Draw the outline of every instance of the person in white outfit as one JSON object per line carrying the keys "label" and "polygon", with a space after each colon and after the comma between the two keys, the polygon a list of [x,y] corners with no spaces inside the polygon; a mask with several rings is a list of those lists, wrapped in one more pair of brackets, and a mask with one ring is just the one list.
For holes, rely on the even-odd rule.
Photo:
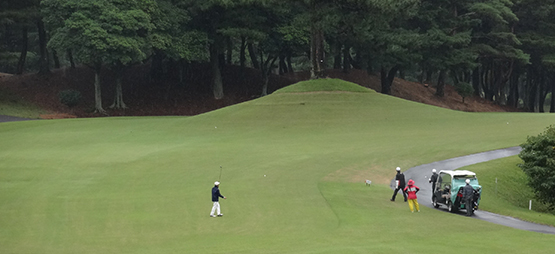
{"label": "person in white outfit", "polygon": [[[213,206],[210,215],[210,217],[223,216],[223,215],[220,210],[219,199],[220,197],[226,199],[226,197],[220,194],[219,188],[220,182],[216,181],[214,184],[214,186],[212,189],[212,198]],[[217,212],[217,214],[214,213]]]}

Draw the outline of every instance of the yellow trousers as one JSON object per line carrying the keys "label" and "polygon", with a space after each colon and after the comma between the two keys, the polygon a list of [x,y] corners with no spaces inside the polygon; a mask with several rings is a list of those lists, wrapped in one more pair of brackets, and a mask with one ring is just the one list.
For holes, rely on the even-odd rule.
{"label": "yellow trousers", "polygon": [[420,212],[419,206],[419,202],[418,204],[417,199],[408,199],[409,209],[410,207],[411,212],[414,212],[414,206],[418,212],[419,210]]}

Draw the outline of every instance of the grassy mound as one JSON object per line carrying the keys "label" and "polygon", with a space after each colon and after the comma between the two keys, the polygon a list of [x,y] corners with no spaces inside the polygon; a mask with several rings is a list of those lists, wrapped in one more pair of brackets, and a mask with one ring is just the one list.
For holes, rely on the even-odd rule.
{"label": "grassy mound", "polygon": [[[531,245],[536,253],[551,253],[554,236],[513,229],[424,207],[421,213],[411,214],[406,203],[388,201],[392,192],[388,185],[396,166],[403,168],[482,151],[518,145],[529,135],[540,133],[553,119],[548,114],[499,113],[466,113],[428,106],[372,92],[358,93],[285,93],[273,95],[192,117],[105,118],[15,122],[0,124],[0,251],[4,253],[340,253],[426,253],[441,249],[467,249],[470,242],[475,253],[528,252]],[[210,189],[220,174],[222,165],[221,191],[228,199],[220,201],[224,218],[210,218]],[[374,181],[371,187],[364,186],[365,178]]]}
{"label": "grassy mound", "polygon": [[318,79],[314,80],[309,80],[300,82],[275,91],[274,94],[287,93],[294,93],[317,92],[352,92],[365,93],[374,92],[373,90],[363,87],[357,84],[346,81],[339,79]]}

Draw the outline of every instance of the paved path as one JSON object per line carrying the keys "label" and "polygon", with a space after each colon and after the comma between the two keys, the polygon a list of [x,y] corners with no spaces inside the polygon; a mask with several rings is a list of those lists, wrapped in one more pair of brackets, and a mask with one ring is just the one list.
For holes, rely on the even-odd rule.
{"label": "paved path", "polygon": [[31,119],[15,117],[11,116],[0,115],[0,123],[5,122],[20,121],[27,120],[31,120]]}
{"label": "paved path", "polygon": [[[417,166],[409,169],[404,172],[407,181],[412,178],[416,185],[420,187],[419,195],[419,204],[432,208],[431,199],[431,185],[428,181],[431,174],[431,170],[435,168],[439,173],[439,170],[453,170],[462,167],[487,161],[510,156],[516,155],[521,152],[521,147],[513,147],[464,156]],[[496,214],[484,211],[478,210],[472,218],[480,219],[494,223],[519,229],[550,234],[555,234],[555,227],[543,225],[527,222],[510,217]],[[448,211],[442,205],[438,210]]]}

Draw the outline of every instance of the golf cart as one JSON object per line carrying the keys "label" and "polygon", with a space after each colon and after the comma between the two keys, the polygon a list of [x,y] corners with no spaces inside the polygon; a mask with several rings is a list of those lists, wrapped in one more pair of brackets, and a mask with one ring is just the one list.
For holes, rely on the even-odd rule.
{"label": "golf cart", "polygon": [[466,185],[465,180],[470,179],[470,184],[474,190],[472,213],[477,210],[481,197],[481,192],[482,188],[479,184],[474,172],[463,170],[440,170],[433,196],[432,197],[433,206],[438,209],[441,204],[447,206],[449,212],[455,212],[461,209],[467,209],[462,199],[463,197],[462,191],[464,186]]}

